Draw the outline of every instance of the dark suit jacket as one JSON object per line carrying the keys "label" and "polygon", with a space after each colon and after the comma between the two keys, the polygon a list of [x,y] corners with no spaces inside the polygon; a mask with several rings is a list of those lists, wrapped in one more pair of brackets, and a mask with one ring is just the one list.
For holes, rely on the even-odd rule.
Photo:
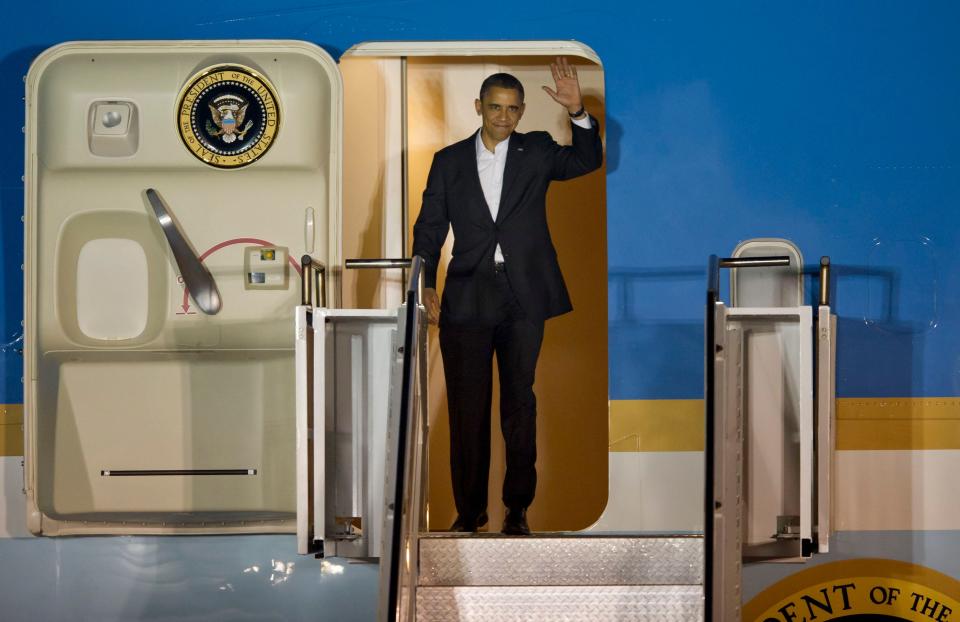
{"label": "dark suit jacket", "polygon": [[592,120],[592,128],[585,129],[573,124],[573,146],[559,146],[547,132],[515,133],[511,135],[504,173],[500,206],[495,223],[486,203],[478,175],[475,143],[476,134],[435,153],[424,194],[422,208],[414,228],[413,253],[425,258],[425,286],[435,287],[440,250],[452,224],[454,236],[452,259],[448,267],[440,319],[459,323],[484,322],[496,311],[487,308],[483,293],[486,289],[484,281],[492,278],[494,251],[499,242],[505,259],[510,285],[524,311],[531,318],[544,319],[570,311],[572,307],[548,229],[545,200],[550,181],[574,178],[599,168],[602,162],[602,146],[596,120]]}

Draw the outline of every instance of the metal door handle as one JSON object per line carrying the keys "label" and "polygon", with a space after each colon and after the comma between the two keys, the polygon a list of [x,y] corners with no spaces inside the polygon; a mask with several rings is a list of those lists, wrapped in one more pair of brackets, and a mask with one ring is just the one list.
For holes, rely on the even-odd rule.
{"label": "metal door handle", "polygon": [[187,289],[202,312],[211,315],[217,314],[221,308],[221,298],[215,282],[210,272],[202,263],[181,228],[156,190],[148,188],[145,193],[171,249]]}

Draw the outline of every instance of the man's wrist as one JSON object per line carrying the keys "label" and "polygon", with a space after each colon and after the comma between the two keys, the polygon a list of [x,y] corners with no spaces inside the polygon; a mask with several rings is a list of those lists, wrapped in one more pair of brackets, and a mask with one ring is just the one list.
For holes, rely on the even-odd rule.
{"label": "man's wrist", "polygon": [[581,104],[577,109],[572,111],[568,107],[568,115],[572,118],[576,119],[581,118],[586,115],[585,107]]}

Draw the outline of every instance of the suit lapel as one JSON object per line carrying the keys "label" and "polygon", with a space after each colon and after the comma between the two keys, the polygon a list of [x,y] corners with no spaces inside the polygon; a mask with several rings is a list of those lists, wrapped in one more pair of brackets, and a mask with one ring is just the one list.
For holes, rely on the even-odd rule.
{"label": "suit lapel", "polygon": [[501,223],[516,206],[516,202],[511,199],[511,192],[519,172],[522,168],[525,157],[524,144],[524,134],[513,133],[510,138],[504,171],[499,210],[496,222]]}
{"label": "suit lapel", "polygon": [[476,148],[476,132],[470,138],[466,139],[460,143],[461,147],[458,157],[461,166],[466,178],[471,186],[470,193],[479,199],[477,206],[486,213],[488,221],[492,220],[489,207],[486,201],[479,175]]}

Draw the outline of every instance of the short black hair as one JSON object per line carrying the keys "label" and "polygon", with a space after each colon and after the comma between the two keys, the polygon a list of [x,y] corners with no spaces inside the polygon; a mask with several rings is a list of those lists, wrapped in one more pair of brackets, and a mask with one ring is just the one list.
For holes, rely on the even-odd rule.
{"label": "short black hair", "polygon": [[482,100],[491,87],[496,87],[517,90],[520,94],[521,104],[524,100],[524,89],[520,81],[513,75],[506,73],[497,73],[491,75],[484,80],[480,89],[479,98]]}

